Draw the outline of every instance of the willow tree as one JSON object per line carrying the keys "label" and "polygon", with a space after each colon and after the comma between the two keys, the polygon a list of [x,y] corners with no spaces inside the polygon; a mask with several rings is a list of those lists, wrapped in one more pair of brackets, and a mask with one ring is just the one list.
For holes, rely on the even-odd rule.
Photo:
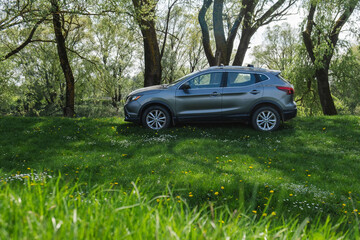
{"label": "willow tree", "polygon": [[[198,18],[201,27],[203,47],[210,66],[218,65],[220,64],[229,65],[232,57],[235,39],[240,29],[241,29],[240,39],[232,65],[242,65],[245,55],[250,43],[251,38],[260,27],[268,24],[273,21],[281,19],[285,15],[286,15],[289,9],[297,0],[280,0],[276,1],[268,0],[242,0],[238,2],[234,2],[223,0],[204,0]],[[211,47],[209,27],[207,21],[207,13],[212,4],[213,7],[212,12],[212,25],[216,46],[215,55]],[[224,9],[227,5],[225,4],[230,4],[230,12],[225,13]],[[234,19],[230,19],[232,15],[236,15]],[[226,22],[226,26],[224,26],[224,22]],[[228,34],[224,34],[226,30]]]}
{"label": "willow tree", "polygon": [[360,0],[329,0],[325,1],[315,0],[310,0],[308,8],[309,10],[307,15],[306,22],[302,36],[309,56],[315,68],[315,76],[317,81],[318,91],[320,101],[324,115],[336,115],[337,111],[330,91],[329,74],[329,70],[332,58],[335,52],[337,44],[339,40],[339,36],[344,26],[354,11]]}

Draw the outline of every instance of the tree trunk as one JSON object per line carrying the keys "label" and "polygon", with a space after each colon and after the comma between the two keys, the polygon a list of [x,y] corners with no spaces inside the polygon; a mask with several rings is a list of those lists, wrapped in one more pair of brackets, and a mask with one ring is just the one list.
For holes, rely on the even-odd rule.
{"label": "tree trunk", "polygon": [[154,15],[156,4],[148,0],[132,0],[135,9],[136,15],[136,20],[141,30],[143,38],[144,48],[145,69],[144,80],[144,87],[155,85],[159,85],[161,82],[162,69],[161,64],[161,58],[160,51],[157,39],[157,35],[156,33]]}
{"label": "tree trunk", "polygon": [[161,83],[161,79],[162,71],[160,53],[154,24],[151,24],[151,27],[144,29],[141,30],[143,35],[144,48],[145,62],[145,68],[144,85],[145,87],[154,85],[158,85]]}
{"label": "tree trunk", "polygon": [[74,104],[74,78],[70,64],[68,59],[64,36],[62,32],[62,28],[60,18],[58,0],[51,0],[52,12],[53,20],[53,24],[56,40],[58,54],[60,62],[64,75],[66,82],[66,91],[65,106],[63,109],[63,113],[64,117],[74,117],[75,113]]}
{"label": "tree trunk", "polygon": [[203,6],[202,7],[199,13],[198,18],[199,23],[201,28],[202,36],[202,41],[205,54],[207,58],[208,62],[210,66],[214,66],[216,65],[216,61],[211,48],[210,41],[209,29],[207,24],[205,16],[208,9],[211,5],[212,4],[212,0],[204,0]]}
{"label": "tree trunk", "polygon": [[324,115],[337,115],[337,111],[334,104],[330,89],[328,75],[328,69],[317,69],[315,73],[317,79],[318,91],[318,92]]}
{"label": "tree trunk", "polygon": [[224,65],[228,65],[229,63],[227,55],[227,44],[226,40],[225,35],[222,16],[223,14],[223,10],[224,0],[214,0],[213,15],[213,20],[214,34],[216,45],[215,62],[219,65],[223,64]]}
{"label": "tree trunk", "polygon": [[242,65],[248,48],[250,43],[251,38],[255,32],[251,29],[245,29],[247,30],[243,30],[242,33],[239,45],[234,59],[233,64],[235,66],[240,66]]}

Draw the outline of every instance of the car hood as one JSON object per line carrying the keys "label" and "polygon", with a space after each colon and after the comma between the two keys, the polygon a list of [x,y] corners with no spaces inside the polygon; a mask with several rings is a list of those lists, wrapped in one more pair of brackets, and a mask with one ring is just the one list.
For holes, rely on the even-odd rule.
{"label": "car hood", "polygon": [[148,92],[152,92],[158,90],[165,89],[167,88],[163,85],[153,85],[155,86],[146,87],[138,89],[130,93],[129,95],[134,95],[143,93]]}

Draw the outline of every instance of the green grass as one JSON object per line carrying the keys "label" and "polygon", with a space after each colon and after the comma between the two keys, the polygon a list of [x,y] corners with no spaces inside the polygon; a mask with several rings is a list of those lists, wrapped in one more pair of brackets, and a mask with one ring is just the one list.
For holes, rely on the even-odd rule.
{"label": "green grass", "polygon": [[360,185],[360,118],[353,116],[297,118],[284,124],[280,130],[272,133],[260,133],[243,124],[204,124],[177,126],[160,132],[154,132],[116,118],[97,119],[33,118],[0,117],[0,124],[0,238],[113,238],[117,236],[135,239],[144,238],[173,239],[225,238],[241,238],[245,235],[251,238],[277,237],[282,238],[337,238],[343,236],[350,238],[359,237]]}

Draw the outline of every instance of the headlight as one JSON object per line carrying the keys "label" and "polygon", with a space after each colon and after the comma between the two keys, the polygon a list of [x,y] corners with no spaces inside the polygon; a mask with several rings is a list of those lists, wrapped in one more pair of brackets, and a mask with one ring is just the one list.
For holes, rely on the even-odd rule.
{"label": "headlight", "polygon": [[133,96],[129,96],[127,99],[126,103],[130,103],[129,102],[138,100],[141,96],[142,95],[135,95]]}
{"label": "headlight", "polygon": [[134,97],[133,95],[130,99],[130,101],[134,101],[138,100],[141,96],[139,95],[135,95]]}

